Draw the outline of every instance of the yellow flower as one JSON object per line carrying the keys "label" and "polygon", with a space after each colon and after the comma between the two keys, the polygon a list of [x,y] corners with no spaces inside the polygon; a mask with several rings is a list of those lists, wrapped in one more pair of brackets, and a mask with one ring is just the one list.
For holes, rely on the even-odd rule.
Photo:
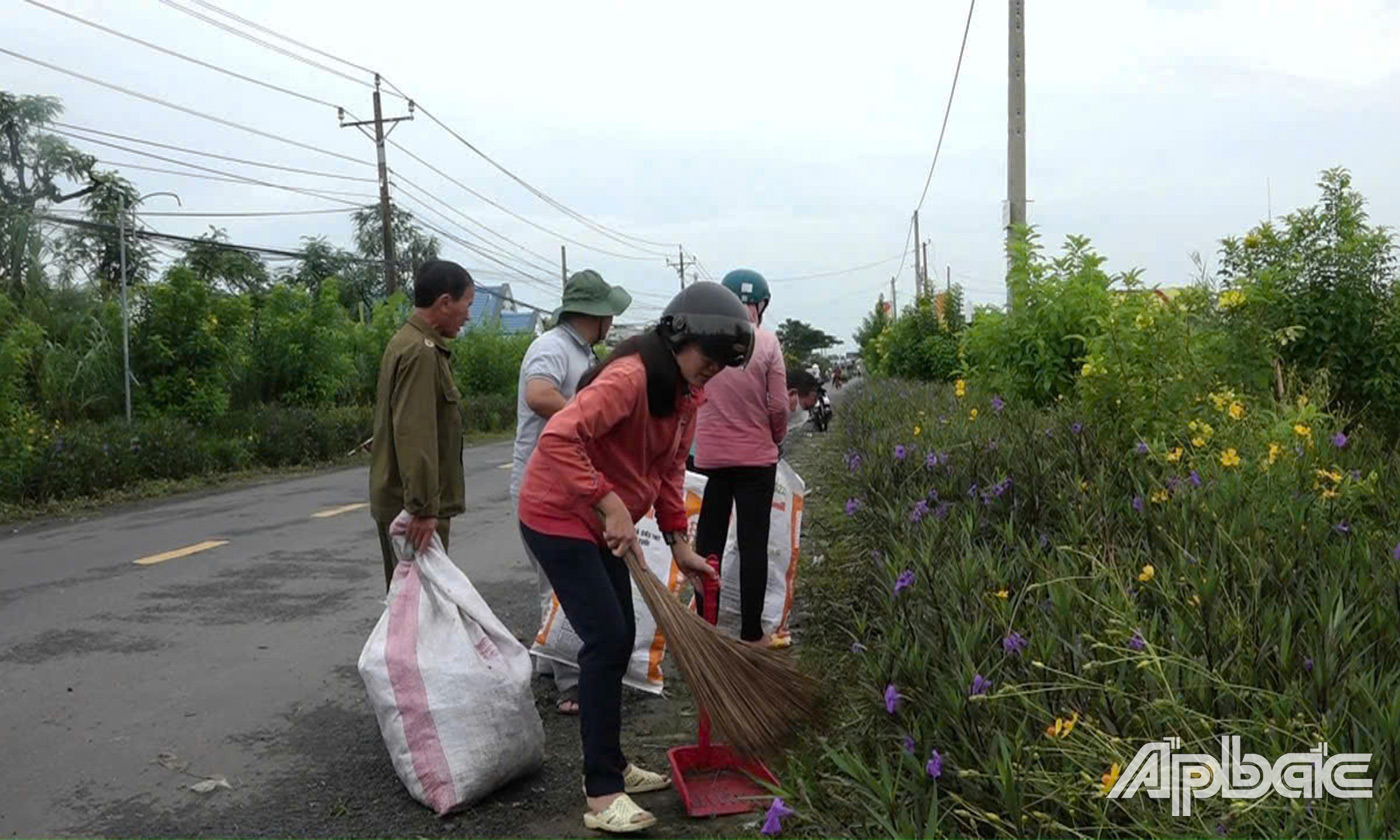
{"label": "yellow flower", "polygon": [[978,418],[979,413],[978,409],[974,407],[970,410],[969,415],[969,419],[974,421]]}
{"label": "yellow flower", "polygon": [[1047,738],[1067,738],[1071,733],[1079,718],[1077,711],[1068,719],[1057,717],[1053,723],[1045,729]]}
{"label": "yellow flower", "polygon": [[1219,300],[1219,304],[1222,309],[1232,309],[1239,306],[1245,302],[1246,298],[1243,292],[1236,290],[1231,290],[1221,294]]}
{"label": "yellow flower", "polygon": [[1199,608],[1201,605],[1201,597],[1197,594],[1193,594],[1191,600],[1194,606]]}
{"label": "yellow flower", "polygon": [[913,431],[914,436],[916,437],[920,436],[922,431],[921,426],[915,424]]}
{"label": "yellow flower", "polygon": [[1155,569],[1153,565],[1149,564],[1143,566],[1138,578],[1139,582],[1147,583],[1153,580],[1155,576]]}
{"label": "yellow flower", "polygon": [[1314,472],[1319,479],[1327,479],[1334,483],[1340,483],[1342,480],[1342,476],[1340,472],[1336,471],[1330,471],[1319,469]]}
{"label": "yellow flower", "polygon": [[1232,447],[1221,454],[1220,459],[1222,466],[1229,468],[1235,467],[1239,465],[1241,460],[1236,450]]}
{"label": "yellow flower", "polygon": [[1217,410],[1224,411],[1227,398],[1227,395],[1212,393],[1210,397]]}
{"label": "yellow flower", "polygon": [[1089,485],[1087,480],[1081,480],[1079,484],[1080,491],[1084,493],[1088,493],[1089,489]]}
{"label": "yellow flower", "polygon": [[959,379],[955,381],[955,396],[960,399],[966,395],[966,385],[965,380]]}
{"label": "yellow flower", "polygon": [[1135,327],[1138,329],[1151,328],[1156,323],[1150,315],[1140,314],[1135,319]]}
{"label": "yellow flower", "polygon": [[1229,414],[1231,418],[1237,421],[1243,419],[1245,412],[1244,406],[1238,402],[1233,402],[1229,408]]}
{"label": "yellow flower", "polygon": [[1331,488],[1322,489],[1321,497],[1326,500],[1336,499],[1340,493],[1336,490]]}
{"label": "yellow flower", "polygon": [[1206,440],[1201,437],[1194,437],[1191,442],[1194,447],[1200,448],[1206,446]]}
{"label": "yellow flower", "polygon": [[1191,420],[1188,425],[1188,429],[1191,431],[1196,431],[1199,427],[1200,424],[1195,420]]}
{"label": "yellow flower", "polygon": [[1166,459],[1170,462],[1178,462],[1181,458],[1183,451],[1182,447],[1177,446],[1166,453]]}
{"label": "yellow flower", "polygon": [[1268,462],[1271,465],[1276,462],[1279,457],[1283,454],[1283,447],[1279,444],[1275,442],[1271,442],[1269,445]]}
{"label": "yellow flower", "polygon": [[1102,775],[1102,785],[1101,789],[1104,794],[1108,794],[1112,789],[1120,777],[1121,768],[1119,763],[1115,762],[1111,764],[1110,772]]}
{"label": "yellow flower", "polygon": [[1293,429],[1296,435],[1300,437],[1310,438],[1312,434],[1311,428],[1305,424],[1299,423],[1294,426]]}
{"label": "yellow flower", "polygon": [[1001,589],[994,592],[993,594],[997,599],[1005,601],[1009,599],[1009,591],[1005,589]]}
{"label": "yellow flower", "polygon": [[1214,431],[1211,425],[1207,423],[1202,423],[1200,427],[1200,431],[1205,438],[1210,439],[1213,435]]}
{"label": "yellow flower", "polygon": [[1151,496],[1151,501],[1158,504],[1166,503],[1170,498],[1170,493],[1165,489],[1160,489],[1153,492]]}
{"label": "yellow flower", "polygon": [[1081,372],[1081,376],[1086,377],[1092,376],[1096,370],[1091,362],[1086,362],[1082,367]]}

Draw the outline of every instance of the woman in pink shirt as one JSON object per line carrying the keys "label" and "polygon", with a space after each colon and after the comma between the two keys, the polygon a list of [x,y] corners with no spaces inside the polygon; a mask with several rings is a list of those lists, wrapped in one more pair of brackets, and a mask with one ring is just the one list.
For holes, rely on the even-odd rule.
{"label": "woman in pink shirt", "polygon": [[694,463],[697,470],[708,477],[696,534],[696,550],[701,556],[724,556],[732,508],[735,512],[739,560],[741,640],[766,644],[762,623],[768,568],[767,551],[779,448],[787,433],[788,399],[785,364],[779,343],[772,331],[759,326],[771,297],[766,280],[757,271],[739,269],[729,272],[722,281],[747,307],[756,332],[753,358],[745,368],[721,371],[706,386],[706,402],[698,413]]}

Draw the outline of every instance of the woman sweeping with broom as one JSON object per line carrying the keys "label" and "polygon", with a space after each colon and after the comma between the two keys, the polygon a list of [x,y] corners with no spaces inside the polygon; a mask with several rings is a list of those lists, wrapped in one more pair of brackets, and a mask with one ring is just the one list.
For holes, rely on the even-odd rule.
{"label": "woman sweeping with broom", "polygon": [[668,788],[671,779],[628,763],[620,746],[622,683],[634,642],[635,621],[626,555],[641,552],[634,524],[652,509],[679,568],[697,584],[716,574],[688,543],[683,483],[685,463],[694,435],[696,410],[703,401],[704,383],[725,368],[746,364],[754,347],[754,332],[747,311],[734,294],[716,283],[693,283],[672,300],[655,329],[621,344],[604,364],[585,375],[572,402],[551,418],[527,467],[520,492],[519,514],[523,538],[547,575],[564,612],[583,643],[579,655],[579,699],[588,813],[583,817],[587,828],[621,834],[645,829],[657,821],[628,796]]}

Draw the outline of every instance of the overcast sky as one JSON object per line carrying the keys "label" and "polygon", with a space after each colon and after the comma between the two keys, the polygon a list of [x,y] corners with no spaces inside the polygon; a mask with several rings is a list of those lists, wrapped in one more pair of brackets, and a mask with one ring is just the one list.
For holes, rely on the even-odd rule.
{"label": "overcast sky", "polygon": [[[875,267],[830,277],[776,283],[770,320],[796,316],[847,339],[894,274],[937,139],[967,12],[966,3],[592,2],[423,2],[216,0],[224,9],[379,72],[486,153],[556,200],[623,234],[686,246],[715,277],[743,265],[776,279],[833,271],[890,258]],[[1166,2],[1029,0],[1027,14],[1028,186],[1030,219],[1053,246],[1071,232],[1090,236],[1114,270],[1141,267],[1149,283],[1178,284],[1192,276],[1191,251],[1213,257],[1216,241],[1266,217],[1311,202],[1320,169],[1349,166],[1379,223],[1400,224],[1400,2]],[[7,0],[0,46],[89,76],[363,161],[358,164],[250,135],[0,54],[0,88],[62,97],[72,124],[248,159],[371,178],[374,146],[357,131],[338,128],[334,110],[226,77],[90,28],[19,0]],[[1001,219],[1005,193],[1007,3],[982,0],[976,7],[948,132],[921,218],[934,272],[964,285],[973,303],[1002,301]],[[644,257],[626,260],[569,244],[570,270],[590,267],[639,294],[628,321],[653,317],[679,282],[662,258],[622,246],[543,203],[421,116],[397,128],[392,138],[450,176],[547,229],[602,249]],[[367,115],[368,88],[265,49],[153,0],[42,0],[106,26]],[[519,299],[547,307],[557,304],[559,239],[492,208],[390,147],[389,166],[467,215],[550,259],[553,274],[530,270],[555,287],[489,272],[498,268],[453,243],[443,249],[491,283],[510,278]],[[191,212],[326,209],[328,201],[252,185],[214,182],[123,169],[142,191],[175,190]],[[303,235],[323,234],[348,247],[347,216],[214,219],[238,242],[294,249]],[[376,194],[374,184],[281,173],[151,149],[157,153],[288,185]],[[212,220],[150,217],[157,230],[196,235]],[[177,167],[78,141],[105,160]],[[902,302],[913,293],[911,259],[898,279]],[[403,102],[386,97],[386,115],[403,113]],[[461,230],[425,212],[422,217],[460,236]],[[359,80],[366,74],[312,55]],[[176,209],[157,197],[146,210]]]}

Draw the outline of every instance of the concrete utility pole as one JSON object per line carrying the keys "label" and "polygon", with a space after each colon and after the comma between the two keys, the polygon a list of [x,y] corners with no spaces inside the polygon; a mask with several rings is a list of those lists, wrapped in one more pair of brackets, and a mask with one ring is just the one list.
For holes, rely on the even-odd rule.
{"label": "concrete utility pole", "polygon": [[920,254],[921,244],[921,239],[919,223],[919,213],[916,208],[913,215],[914,244],[915,252],[915,272],[916,298],[922,294],[926,268],[922,266]]}
{"label": "concrete utility pole", "polygon": [[931,297],[933,293],[932,290],[931,280],[929,279],[927,241],[925,240],[921,246],[923,266],[923,286],[922,297]]}
{"label": "concrete utility pole", "polygon": [[568,273],[567,269],[566,246],[561,243],[561,289],[567,285]]}
{"label": "concrete utility pole", "polygon": [[688,267],[693,267],[697,260],[693,257],[687,259],[682,246],[678,246],[678,262],[673,262],[667,259],[667,265],[677,270],[681,289],[685,289],[685,272]]}
{"label": "concrete utility pole", "polygon": [[[415,105],[412,99],[408,101],[408,116],[386,119],[382,116],[379,74],[375,74],[375,87],[372,97],[374,119],[365,121],[344,122],[344,110],[339,110],[340,127],[356,127],[372,139],[376,147],[379,185],[379,199],[383,245],[383,256],[387,295],[392,295],[398,288],[397,264],[394,249],[391,208],[387,166],[385,152],[385,141],[397,123],[413,119]],[[372,136],[363,127],[371,125],[375,128]],[[386,122],[390,129],[384,130]]]}
{"label": "concrete utility pole", "polygon": [[[1024,0],[1009,0],[1008,93],[1007,198],[1008,203],[1007,240],[1009,245],[1015,226],[1026,224],[1025,55]],[[1012,303],[1008,276],[1006,305],[1009,309]]]}
{"label": "concrete utility pole", "polygon": [[[124,393],[125,415],[128,425],[132,421],[131,380],[132,382],[129,346],[129,325],[130,321],[127,290],[128,284],[126,257],[126,234],[128,209],[124,192],[119,197],[119,218],[118,223],[120,275],[121,279],[120,294],[122,321],[122,337],[124,372]],[[178,206],[183,206],[179,196],[172,192],[157,192],[138,197],[135,203],[139,204],[147,198],[159,196],[168,196],[175,199]]]}
{"label": "concrete utility pole", "polygon": [[897,296],[897,290],[896,277],[892,277],[890,282],[891,290],[891,321],[896,320],[898,315]]}

